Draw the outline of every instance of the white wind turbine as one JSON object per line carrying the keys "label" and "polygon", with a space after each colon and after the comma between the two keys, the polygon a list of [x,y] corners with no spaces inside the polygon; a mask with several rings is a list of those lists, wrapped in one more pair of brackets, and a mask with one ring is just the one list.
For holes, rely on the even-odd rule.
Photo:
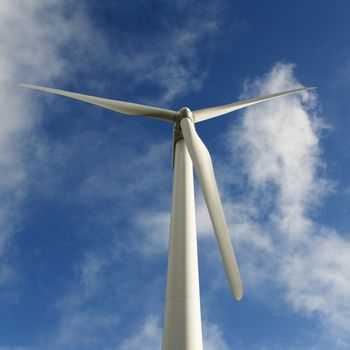
{"label": "white wind turbine", "polygon": [[168,266],[167,286],[163,336],[163,350],[202,350],[202,335],[197,250],[193,174],[193,164],[210,216],[231,290],[236,299],[240,300],[244,294],[239,271],[223,210],[218,190],[211,158],[209,152],[195,130],[195,123],[226,114],[239,109],[278,97],[312,89],[314,87],[304,87],[277,93],[270,95],[214,107],[197,110],[192,112],[187,107],[181,108],[178,112],[144,105],[102,98],[33,85],[21,84],[21,86],[65,96],[100,106],[111,110],[130,115],[150,117],[173,123],[173,162],[174,172]]}

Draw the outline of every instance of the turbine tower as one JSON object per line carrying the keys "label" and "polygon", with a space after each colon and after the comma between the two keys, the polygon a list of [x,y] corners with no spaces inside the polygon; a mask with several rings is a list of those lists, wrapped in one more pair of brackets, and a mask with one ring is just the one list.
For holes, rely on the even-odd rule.
{"label": "turbine tower", "polygon": [[169,248],[167,284],[163,337],[163,350],[203,350],[198,269],[193,172],[193,166],[208,209],[230,288],[235,298],[239,301],[243,295],[243,290],[239,271],[222,206],[210,154],[195,130],[195,123],[219,116],[265,101],[278,97],[313,89],[315,87],[303,87],[252,99],[244,100],[224,105],[197,110],[192,112],[187,106],[176,111],[127,102],[96,97],[55,89],[25,84],[20,85],[24,87],[60,95],[97,105],[118,112],[129,115],[156,118],[173,124],[173,166],[174,170]]}

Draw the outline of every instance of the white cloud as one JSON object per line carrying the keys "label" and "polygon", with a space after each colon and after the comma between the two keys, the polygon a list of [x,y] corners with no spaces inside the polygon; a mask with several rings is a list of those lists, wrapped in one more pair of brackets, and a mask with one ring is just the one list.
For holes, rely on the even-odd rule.
{"label": "white cloud", "polygon": [[321,228],[318,234],[311,237],[300,245],[293,253],[288,255],[281,261],[280,276],[281,280],[285,283],[287,300],[292,304],[295,310],[308,313],[318,312],[326,323],[332,327],[332,331],[337,334],[341,331],[350,332],[350,304],[349,300],[350,290],[350,241],[343,238],[334,231],[326,230]]}
{"label": "white cloud", "polygon": [[[227,197],[227,204],[234,241],[237,241],[240,251],[243,279],[247,284],[248,292],[253,293],[254,289],[271,291],[271,283],[280,290],[285,300],[294,310],[306,314],[317,314],[325,325],[336,338],[347,337],[350,331],[350,283],[350,243],[345,237],[334,231],[317,223],[312,214],[322,202],[322,198],[331,189],[332,184],[324,179],[321,171],[324,167],[319,144],[322,122],[317,115],[317,100],[314,94],[305,93],[300,96],[292,96],[265,103],[245,110],[240,127],[232,131],[230,136],[234,165],[238,170],[236,153],[240,154],[239,162],[247,179],[245,186],[249,190],[243,194],[245,199],[234,203]],[[269,74],[246,85],[251,95],[261,95],[288,89],[300,85],[295,78],[292,65],[278,63]],[[256,243],[245,246],[246,241]]]}
{"label": "white cloud", "polygon": [[[321,163],[319,155],[318,134],[319,120],[311,110],[314,106],[315,100],[312,94],[305,93],[300,96],[293,96],[285,97],[250,108],[245,111],[241,127],[235,133],[239,140],[238,147],[244,151],[245,163],[249,178],[250,184],[256,188],[265,188],[269,187],[278,191],[276,207],[279,213],[278,218],[282,230],[290,235],[296,235],[301,234],[303,230],[308,228],[307,210],[313,203],[318,201],[325,192],[326,188],[326,183],[316,175]],[[277,65],[267,76],[260,80],[255,81],[251,93],[263,95],[276,91],[281,91],[300,85],[293,76],[293,67],[289,65]]]}

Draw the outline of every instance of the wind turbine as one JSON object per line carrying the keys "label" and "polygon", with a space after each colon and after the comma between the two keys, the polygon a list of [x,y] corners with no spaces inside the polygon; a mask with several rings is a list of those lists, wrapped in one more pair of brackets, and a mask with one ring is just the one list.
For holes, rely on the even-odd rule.
{"label": "wind turbine", "polygon": [[270,95],[214,107],[206,108],[191,112],[190,108],[184,107],[176,111],[127,102],[96,97],[55,89],[25,84],[20,85],[24,87],[60,95],[97,105],[111,110],[129,115],[150,117],[173,123],[173,166],[174,170],[168,265],[167,285],[163,337],[163,350],[203,350],[202,335],[197,249],[193,176],[193,165],[208,209],[231,291],[236,299],[240,300],[244,294],[239,271],[222,206],[210,154],[195,130],[195,123],[219,116],[265,101],[278,97],[313,89],[315,87],[304,87],[277,93]]}

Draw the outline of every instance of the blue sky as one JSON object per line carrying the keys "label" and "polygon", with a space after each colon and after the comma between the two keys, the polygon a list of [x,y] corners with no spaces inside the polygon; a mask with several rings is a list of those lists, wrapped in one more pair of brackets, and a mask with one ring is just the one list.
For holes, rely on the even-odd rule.
{"label": "blue sky", "polygon": [[231,297],[208,216],[200,191],[196,188],[201,298],[205,350],[245,349],[250,350],[299,350],[347,349],[350,342],[350,244],[349,227],[350,191],[348,93],[350,87],[349,2],[339,0],[332,4],[316,1],[183,1],[128,1],[2,0],[0,7],[0,124],[0,350],[116,349],[127,350],[160,348],[166,277],[167,251],[172,174],[171,163],[171,125],[155,120],[127,117],[83,103],[20,88],[17,83],[24,82],[174,109],[187,105],[193,109],[222,104],[305,85],[317,85],[317,91],[284,98],[201,123],[196,128],[211,152],[226,213],[241,270],[246,295],[239,304]]}

